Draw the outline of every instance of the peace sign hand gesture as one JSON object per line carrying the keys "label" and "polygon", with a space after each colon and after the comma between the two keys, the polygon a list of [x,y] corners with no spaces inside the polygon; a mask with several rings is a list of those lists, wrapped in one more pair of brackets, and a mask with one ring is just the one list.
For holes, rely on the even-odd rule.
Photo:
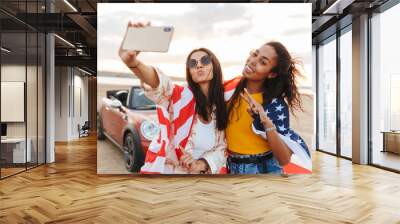
{"label": "peace sign hand gesture", "polygon": [[274,125],[265,112],[263,106],[259,103],[251,96],[246,88],[244,88],[244,93],[241,93],[241,97],[247,102],[249,106],[247,110],[247,111],[253,118],[258,115],[260,118],[261,123],[267,128],[270,128],[274,126]]}

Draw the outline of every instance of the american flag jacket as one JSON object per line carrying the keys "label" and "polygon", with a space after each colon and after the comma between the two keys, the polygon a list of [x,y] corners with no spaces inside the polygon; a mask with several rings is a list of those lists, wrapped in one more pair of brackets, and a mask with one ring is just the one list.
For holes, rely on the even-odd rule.
{"label": "american flag jacket", "polygon": [[[192,155],[194,159],[198,159],[193,155],[195,147],[193,142],[196,135],[196,126],[198,119],[195,113],[195,101],[192,92],[188,87],[175,84],[165,75],[159,69],[155,68],[157,74],[160,81],[158,88],[152,88],[142,83],[142,86],[147,97],[155,102],[160,129],[158,137],[152,140],[147,151],[144,164],[141,169],[141,173],[154,174],[162,173],[169,174],[185,174],[190,173],[189,170],[179,164],[179,161],[184,152]],[[205,159],[208,163],[211,174],[222,174],[227,173],[226,164],[227,159],[225,133],[222,131],[215,129],[215,141],[213,147],[201,153],[200,158]],[[215,113],[211,113],[212,123],[216,122]]]}

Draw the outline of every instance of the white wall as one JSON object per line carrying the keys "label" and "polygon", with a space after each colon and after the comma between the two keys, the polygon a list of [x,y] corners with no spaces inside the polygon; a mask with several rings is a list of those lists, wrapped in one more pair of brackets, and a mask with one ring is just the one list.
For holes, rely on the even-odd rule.
{"label": "white wall", "polygon": [[68,110],[69,104],[68,102],[69,98],[68,94],[69,90],[70,79],[69,70],[67,67],[56,67],[55,70],[55,141],[68,141],[68,119],[69,115]]}
{"label": "white wall", "polygon": [[[11,65],[2,65],[1,68],[1,81],[18,81],[25,82],[26,67],[21,65],[15,64],[14,65],[10,64]],[[11,138],[16,137],[16,138],[25,137],[25,126],[26,128],[25,122],[7,122],[7,137]],[[1,108],[1,110],[5,109],[6,108]]]}
{"label": "white wall", "polygon": [[[81,112],[77,110],[79,108],[75,107],[75,117],[73,125],[74,136],[78,138],[78,131],[77,127],[79,123],[82,126],[85,122],[89,120],[88,117],[88,105],[89,107],[88,98],[88,77],[86,76],[82,76],[85,74],[75,69],[75,80],[74,84],[76,88],[74,89],[80,88],[80,99],[76,97],[75,96],[75,100],[80,100]],[[76,104],[80,104],[77,101]]]}
{"label": "white wall", "polygon": [[[12,81],[25,82],[26,67],[21,65],[15,64],[14,65],[10,64],[11,65],[2,65],[1,68],[1,81]],[[25,137],[25,123],[23,122],[7,122],[7,136],[10,137]],[[6,108],[0,108],[3,110]],[[30,69],[29,66],[28,69]]]}
{"label": "white wall", "polygon": [[[40,163],[44,163],[45,156],[44,155],[45,146],[44,135],[45,134],[44,127],[45,123],[44,116],[44,93],[45,93],[43,80],[44,76],[41,66],[27,66],[19,64],[3,64],[1,67],[1,82],[22,82],[26,83],[26,108],[23,101],[24,106],[18,109],[20,113],[26,114],[27,117],[21,122],[7,122],[7,138],[25,138],[25,134],[29,140],[31,149],[32,161],[35,162],[38,157]],[[10,108],[1,107],[2,112],[6,110],[10,110]],[[24,94],[24,90],[20,90],[20,94]],[[2,94],[2,98],[8,96]],[[9,113],[13,113],[13,111],[6,111]]]}
{"label": "white wall", "polygon": [[[83,76],[83,73],[75,68],[69,67],[56,67],[56,74],[55,113],[55,124],[56,126],[55,141],[70,141],[78,138],[78,124],[83,125],[88,119],[88,78]],[[81,106],[81,114],[79,106]]]}

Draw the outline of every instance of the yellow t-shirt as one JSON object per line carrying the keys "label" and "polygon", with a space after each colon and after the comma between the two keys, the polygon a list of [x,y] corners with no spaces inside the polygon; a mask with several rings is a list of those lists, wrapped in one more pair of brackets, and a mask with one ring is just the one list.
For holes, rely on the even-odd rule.
{"label": "yellow t-shirt", "polygon": [[[240,104],[237,109],[235,104],[230,117],[226,131],[226,137],[229,150],[236,153],[245,154],[258,154],[266,152],[270,150],[270,148],[265,139],[260,136],[255,134],[252,130],[252,125],[253,119],[247,111],[248,105],[246,101],[240,96]],[[262,104],[263,100],[262,93],[250,94],[256,101]]]}

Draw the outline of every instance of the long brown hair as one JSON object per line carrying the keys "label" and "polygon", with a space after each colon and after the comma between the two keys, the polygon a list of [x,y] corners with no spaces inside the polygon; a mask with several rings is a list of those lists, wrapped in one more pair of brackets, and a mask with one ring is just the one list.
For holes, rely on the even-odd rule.
{"label": "long brown hair", "polygon": [[[303,111],[301,104],[300,94],[297,85],[297,79],[302,76],[302,75],[296,66],[297,64],[301,65],[301,63],[292,57],[284,45],[279,42],[272,41],[265,44],[266,45],[273,47],[276,52],[277,56],[277,65],[273,68],[272,72],[278,73],[275,78],[265,78],[263,85],[263,106],[268,104],[275,98],[283,97],[287,102],[289,107],[292,112],[296,109]],[[228,109],[228,114],[230,115],[233,109],[234,105],[238,100],[240,96],[247,84],[247,78],[242,77],[230,101]],[[239,102],[236,106],[239,107]]]}
{"label": "long brown hair", "polygon": [[[223,75],[222,70],[220,64],[216,56],[209,50],[205,48],[194,49],[194,50],[190,52],[186,60],[186,78],[189,87],[192,91],[196,102],[196,113],[200,116],[205,120],[209,121],[209,111],[210,113],[215,105],[216,115],[216,125],[219,130],[224,130],[227,126],[228,121],[226,104],[224,100]],[[198,84],[194,82],[190,73],[190,69],[187,65],[187,63],[193,53],[197,52],[202,51],[206,53],[210,56],[213,67],[213,77],[210,83],[208,94],[206,97]]]}

